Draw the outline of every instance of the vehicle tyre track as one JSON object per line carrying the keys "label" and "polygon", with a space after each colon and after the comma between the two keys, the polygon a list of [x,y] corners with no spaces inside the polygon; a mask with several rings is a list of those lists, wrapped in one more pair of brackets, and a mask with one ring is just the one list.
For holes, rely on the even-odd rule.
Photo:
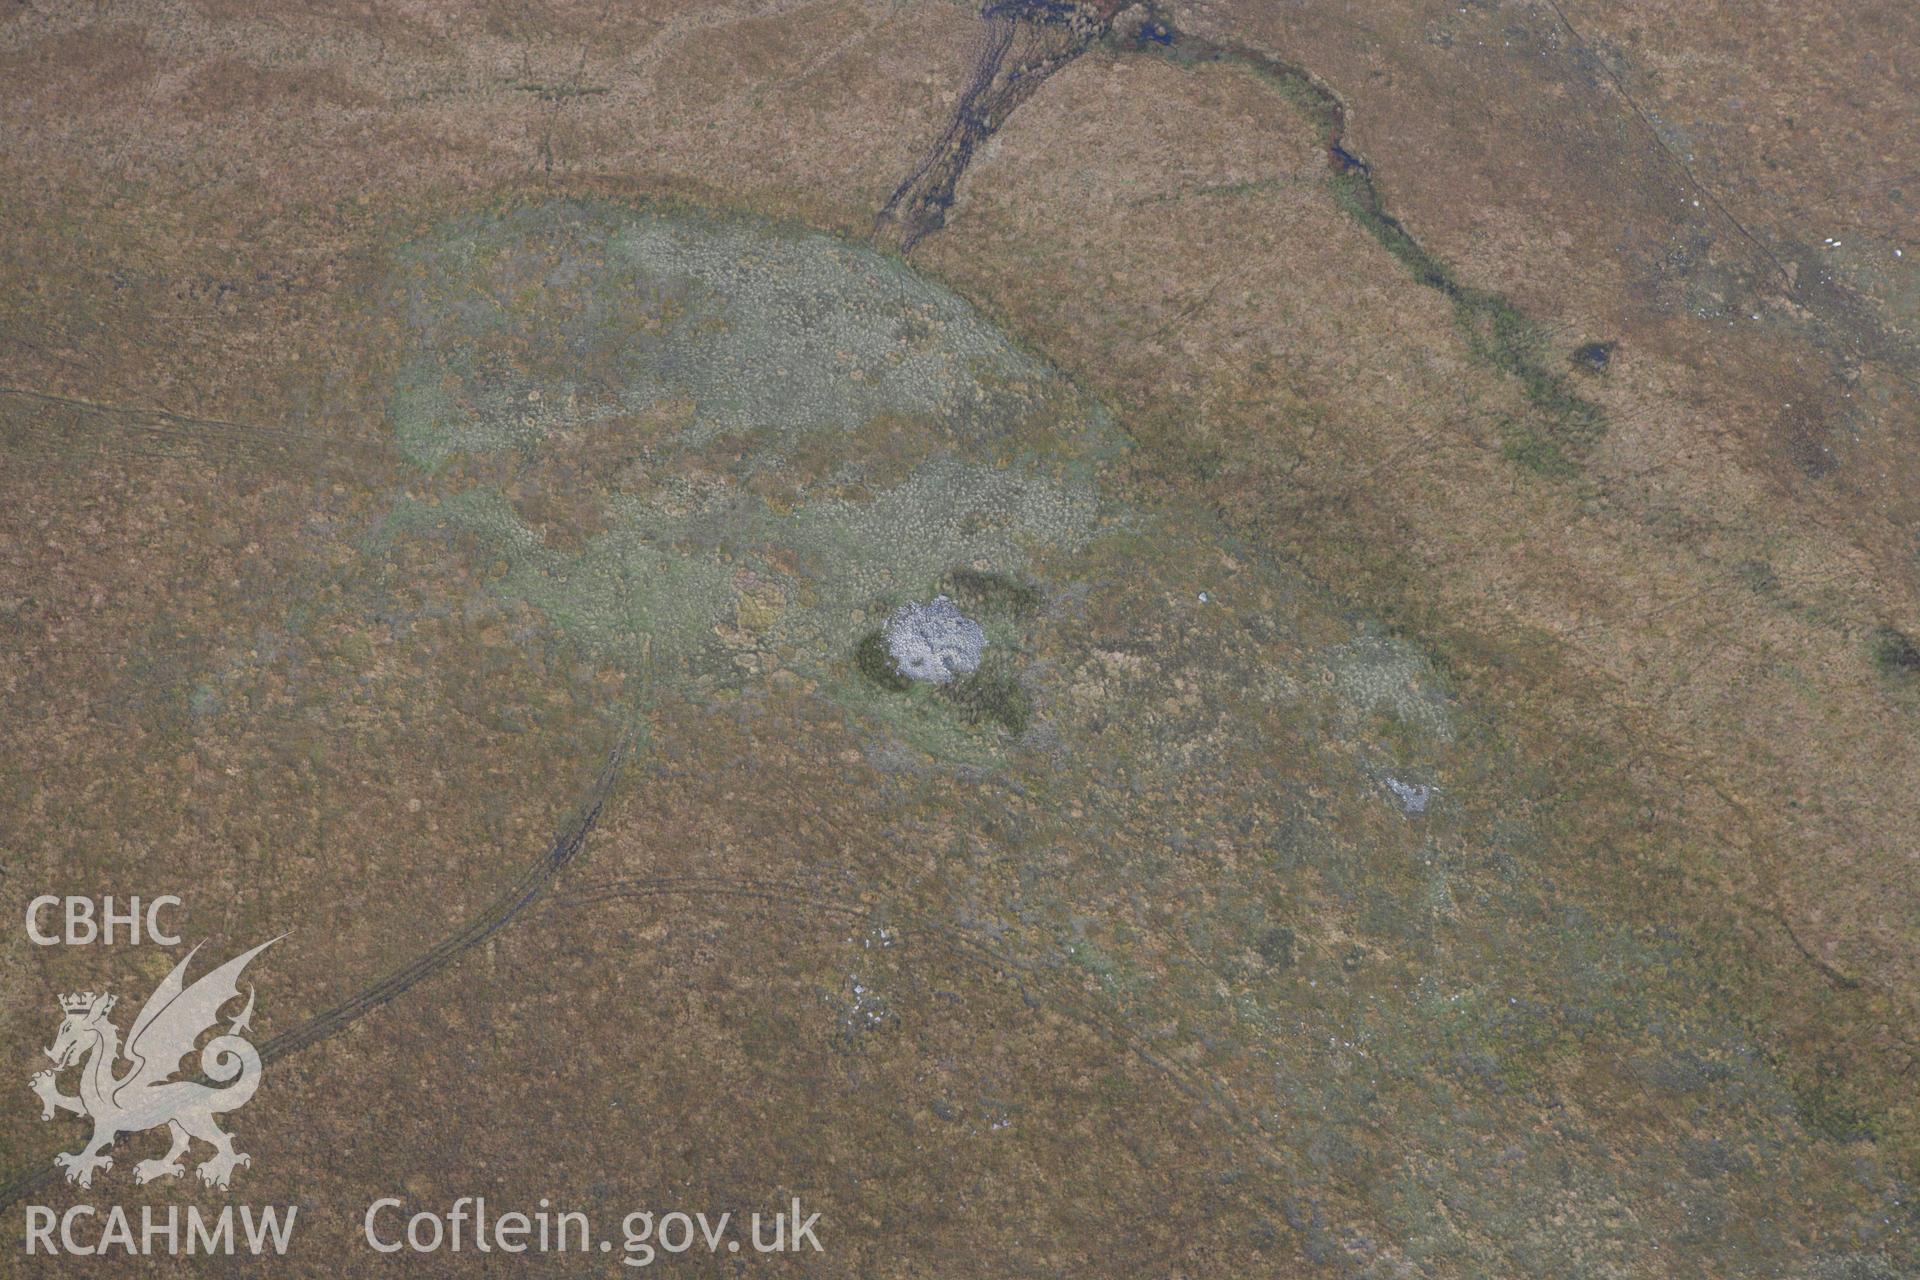
{"label": "vehicle tyre track", "polygon": [[[1105,33],[1108,25],[1087,6],[1032,0],[1001,0],[983,7],[984,36],[973,70],[941,137],[893,192],[875,218],[874,238],[906,255],[925,236],[942,228],[957,186],[979,146],[1054,73],[1080,55]],[[1014,53],[1016,37],[1023,39],[1021,51]]]}
{"label": "vehicle tyre track", "polygon": [[[328,1038],[442,970],[510,924],[544,893],[561,871],[579,855],[598,820],[637,738],[630,731],[619,738],[575,815],[509,891],[455,933],[374,984],[303,1023],[264,1042],[258,1052],[264,1066]],[[35,1170],[23,1171],[0,1187],[0,1212],[54,1179],[56,1169],[49,1163]],[[123,1134],[112,1146],[117,1150],[134,1134]]]}
{"label": "vehicle tyre track", "polygon": [[[1094,46],[1167,59],[1184,66],[1219,63],[1243,66],[1279,91],[1292,110],[1303,112],[1319,129],[1335,203],[1403,266],[1416,283],[1439,292],[1453,305],[1457,324],[1472,356],[1518,383],[1555,449],[1576,461],[1606,429],[1601,407],[1572,391],[1565,377],[1542,358],[1540,333],[1503,296],[1462,281],[1388,210],[1371,165],[1349,141],[1345,101],[1309,71],[1245,43],[1187,34],[1153,5],[1081,4],[1052,3],[1047,0],[1000,0],[981,9],[986,32],[974,69],[943,135],[900,184],[876,216],[874,238],[907,254],[925,236],[943,228],[958,184],[979,147],[1054,73]],[[1016,33],[1026,35],[1022,53],[1014,53]]]}

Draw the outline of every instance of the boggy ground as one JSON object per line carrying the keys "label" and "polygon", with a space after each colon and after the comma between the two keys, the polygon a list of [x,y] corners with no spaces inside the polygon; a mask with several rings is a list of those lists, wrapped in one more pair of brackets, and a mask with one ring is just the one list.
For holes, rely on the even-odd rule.
{"label": "boggy ground", "polygon": [[[598,824],[530,906],[394,998],[275,1062],[240,1131],[248,1198],[306,1204],[301,1269],[371,1268],[353,1226],[374,1194],[753,1209],[798,1192],[825,1212],[828,1273],[1881,1274],[1912,1268],[1911,840],[1914,584],[1902,422],[1911,416],[1899,160],[1877,152],[1898,69],[1845,97],[1827,76],[1902,44],[1897,14],[1790,54],[1757,6],[1654,31],[1603,8],[1244,12],[1227,5],[1041,23],[1032,11],[806,6],[260,13],[183,5],[9,17],[5,333],[8,911],[39,891],[184,892],[192,930],[238,944],[293,928],[261,973],[263,1031],[286,1034],[481,918],[580,820],[622,742]],[[1005,662],[967,698],[894,688],[858,660],[887,605],[940,590],[972,602]],[[1006,67],[1045,65],[972,146],[909,265],[862,247],[899,186],[936,147],[1002,28]],[[173,959],[159,951],[49,952],[9,939],[5,1040],[32,1058],[59,990],[152,983]],[[17,1173],[43,1170],[58,1143],[25,1093],[1,1121]],[[665,230],[692,255],[670,272],[617,248]],[[1775,102],[1741,134],[1716,115],[1727,92]],[[1426,814],[1403,813],[1386,779],[1437,786]]]}

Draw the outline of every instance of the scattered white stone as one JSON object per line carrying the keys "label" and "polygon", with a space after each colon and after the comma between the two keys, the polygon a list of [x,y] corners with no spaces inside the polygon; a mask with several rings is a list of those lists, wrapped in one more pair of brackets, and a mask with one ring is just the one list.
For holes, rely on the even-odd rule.
{"label": "scattered white stone", "polygon": [[964,616],[944,594],[927,604],[908,604],[894,611],[886,624],[885,635],[890,655],[899,673],[909,678],[942,685],[978,669],[986,642],[985,630],[976,622]]}
{"label": "scattered white stone", "polygon": [[1388,776],[1384,781],[1386,786],[1398,800],[1405,812],[1411,814],[1423,813],[1427,809],[1431,796],[1432,788],[1424,784],[1409,784]]}

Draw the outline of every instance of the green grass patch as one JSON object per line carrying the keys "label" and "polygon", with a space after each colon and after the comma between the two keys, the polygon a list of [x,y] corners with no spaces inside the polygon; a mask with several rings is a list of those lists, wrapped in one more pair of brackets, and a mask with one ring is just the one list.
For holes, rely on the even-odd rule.
{"label": "green grass patch", "polygon": [[966,568],[957,568],[949,572],[942,581],[941,590],[967,613],[997,615],[1010,618],[1025,618],[1037,612],[1044,600],[1038,587],[1012,576]]}
{"label": "green grass patch", "polygon": [[1032,710],[1031,698],[1010,671],[984,666],[979,670],[938,688],[939,695],[951,704],[964,722],[970,725],[997,724],[1017,736],[1025,731],[1030,721]]}
{"label": "green grass patch", "polygon": [[904,693],[911,689],[912,681],[898,671],[887,646],[883,630],[875,629],[863,636],[855,646],[854,665],[861,677],[871,684],[887,692]]}
{"label": "green grass patch", "polygon": [[1920,680],[1920,648],[1910,636],[1890,626],[1880,626],[1873,632],[1872,649],[1875,664],[1884,675],[1904,680]]}

